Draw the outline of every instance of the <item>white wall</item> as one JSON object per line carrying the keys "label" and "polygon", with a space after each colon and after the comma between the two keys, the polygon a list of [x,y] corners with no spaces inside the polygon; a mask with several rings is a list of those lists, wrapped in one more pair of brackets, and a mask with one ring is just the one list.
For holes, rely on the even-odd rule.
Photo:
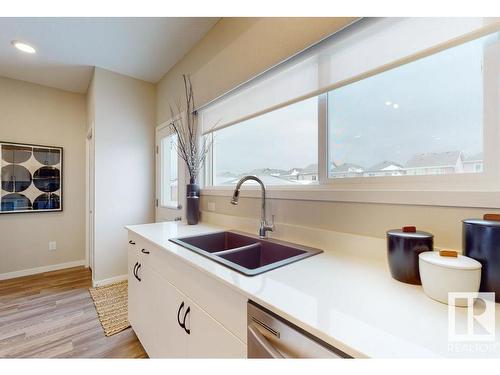
{"label": "white wall", "polygon": [[154,138],[155,116],[155,88],[152,84],[102,69],[96,68],[89,93],[87,109],[90,117],[88,124],[94,121],[95,137],[95,268],[93,273],[94,281],[100,281],[127,274],[127,235],[124,225],[154,222]]}
{"label": "white wall", "polygon": [[[12,142],[60,146],[64,149],[63,191],[63,212],[36,213],[0,214],[0,275],[36,268],[46,269],[62,263],[82,261],[85,257],[84,195],[85,185],[85,96],[16,80],[0,77],[0,140]],[[57,251],[48,251],[48,241],[57,241]]]}

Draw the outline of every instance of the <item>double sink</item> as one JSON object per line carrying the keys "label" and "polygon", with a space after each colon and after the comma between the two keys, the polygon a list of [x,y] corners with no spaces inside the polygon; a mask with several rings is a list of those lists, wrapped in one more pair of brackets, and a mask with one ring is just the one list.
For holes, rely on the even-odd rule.
{"label": "double sink", "polygon": [[273,239],[265,239],[233,231],[224,231],[207,234],[171,239],[171,241],[190,250],[248,276],[254,276],[312,256],[324,252],[321,250],[317,249]]}

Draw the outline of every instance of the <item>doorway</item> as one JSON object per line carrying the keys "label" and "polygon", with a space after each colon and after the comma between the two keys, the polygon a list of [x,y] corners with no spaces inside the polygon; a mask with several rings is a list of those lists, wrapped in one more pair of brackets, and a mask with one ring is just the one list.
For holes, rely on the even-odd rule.
{"label": "doorway", "polygon": [[167,122],[157,127],[155,140],[156,144],[156,205],[155,214],[157,222],[182,220],[184,217],[184,210],[181,197],[185,196],[185,169],[183,164],[177,154],[177,137],[172,131],[169,125],[170,121]]}
{"label": "doorway", "polygon": [[95,178],[94,173],[95,167],[94,144],[94,124],[92,123],[86,138],[86,217],[86,261],[87,265],[91,270],[94,276],[95,252],[95,220],[94,216],[95,208]]}

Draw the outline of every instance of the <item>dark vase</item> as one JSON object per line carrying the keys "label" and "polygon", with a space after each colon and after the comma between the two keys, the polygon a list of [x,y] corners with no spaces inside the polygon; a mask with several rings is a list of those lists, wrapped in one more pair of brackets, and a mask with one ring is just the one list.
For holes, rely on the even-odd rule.
{"label": "dark vase", "polygon": [[200,200],[199,196],[200,194],[199,187],[196,183],[187,184],[187,190],[186,188],[187,194],[186,215],[187,223],[190,225],[196,225],[199,220],[199,210]]}

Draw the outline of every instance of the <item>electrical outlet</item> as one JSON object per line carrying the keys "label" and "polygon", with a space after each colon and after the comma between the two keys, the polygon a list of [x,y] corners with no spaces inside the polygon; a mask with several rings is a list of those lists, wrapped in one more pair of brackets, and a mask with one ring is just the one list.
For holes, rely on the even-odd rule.
{"label": "electrical outlet", "polygon": [[52,241],[50,242],[49,243],[49,251],[55,251],[57,249],[57,245],[56,241]]}
{"label": "electrical outlet", "polygon": [[215,202],[211,201],[209,201],[207,205],[208,212],[209,211],[210,211],[214,212],[216,208],[216,206]]}

